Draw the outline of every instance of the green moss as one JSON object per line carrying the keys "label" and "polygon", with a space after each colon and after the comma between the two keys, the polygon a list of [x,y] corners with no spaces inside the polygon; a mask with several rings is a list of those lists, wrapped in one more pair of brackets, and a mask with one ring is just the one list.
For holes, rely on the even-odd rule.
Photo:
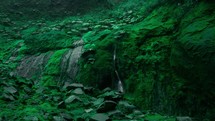
{"label": "green moss", "polygon": [[47,87],[50,86],[56,86],[57,84],[56,77],[52,76],[44,76],[41,78],[40,85]]}
{"label": "green moss", "polygon": [[44,74],[47,75],[58,75],[60,71],[60,67],[61,59],[63,55],[67,50],[68,52],[68,49],[61,49],[63,50],[58,50],[54,52],[54,53],[50,58],[48,61],[48,62],[45,67]]}
{"label": "green moss", "polygon": [[73,40],[77,38],[75,36],[71,37],[66,34],[65,32],[61,31],[48,30],[44,32],[39,32],[36,34],[26,35],[26,37],[24,38],[28,49],[27,49],[26,53],[35,54],[33,53],[42,52],[47,52],[47,51],[59,49],[68,47],[72,47]]}

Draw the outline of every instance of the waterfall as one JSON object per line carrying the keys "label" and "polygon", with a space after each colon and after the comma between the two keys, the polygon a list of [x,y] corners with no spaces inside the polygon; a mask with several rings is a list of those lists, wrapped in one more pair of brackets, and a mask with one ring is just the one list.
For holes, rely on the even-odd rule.
{"label": "waterfall", "polygon": [[115,45],[113,57],[114,64],[114,68],[116,76],[118,80],[117,81],[117,89],[118,91],[123,93],[124,91],[123,85],[118,72],[116,68],[116,47]]}

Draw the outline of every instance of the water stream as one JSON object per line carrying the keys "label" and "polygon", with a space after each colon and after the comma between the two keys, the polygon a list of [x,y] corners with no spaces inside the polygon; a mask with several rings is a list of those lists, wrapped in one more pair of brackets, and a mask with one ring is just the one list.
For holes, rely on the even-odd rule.
{"label": "water stream", "polygon": [[117,90],[122,93],[124,92],[124,90],[123,85],[118,72],[116,68],[116,47],[115,45],[113,57],[114,64],[114,68],[117,79]]}

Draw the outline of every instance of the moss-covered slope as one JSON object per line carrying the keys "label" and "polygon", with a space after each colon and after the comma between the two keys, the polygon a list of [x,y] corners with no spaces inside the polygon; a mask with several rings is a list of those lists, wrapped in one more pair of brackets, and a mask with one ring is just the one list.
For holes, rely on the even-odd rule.
{"label": "moss-covered slope", "polygon": [[[54,118],[60,118],[56,114],[60,114],[64,111],[67,111],[80,103],[65,107],[61,111],[56,105],[61,102],[60,98],[66,99],[71,92],[60,90],[69,83],[78,82],[96,88],[103,89],[107,87],[117,90],[119,81],[123,81],[124,99],[133,103],[142,109],[165,114],[178,115],[187,115],[202,120],[210,120],[214,119],[215,95],[214,84],[215,48],[215,12],[213,9],[215,5],[214,1],[195,1],[191,0],[187,1],[182,0],[176,1],[157,0],[149,1],[143,1],[139,0],[131,1],[110,0],[108,2],[115,6],[110,10],[105,9],[101,12],[92,11],[85,15],[72,16],[61,19],[52,17],[52,21],[43,18],[26,22],[27,16],[20,21],[16,20],[17,16],[8,16],[3,15],[0,24],[1,31],[0,38],[0,79],[2,96],[0,97],[1,103],[1,108],[5,109],[11,106],[11,109],[16,108],[14,113],[18,113],[12,119],[33,118],[31,114],[36,114],[37,120],[51,120]],[[141,119],[156,120],[165,120],[167,119],[159,115],[146,114],[148,115]],[[77,110],[73,110],[75,114],[81,114],[85,109],[91,106],[83,104],[83,107]],[[7,113],[11,110],[5,110],[0,116],[12,116]],[[42,110],[46,110],[43,117],[40,116]],[[91,99],[91,97],[81,97],[81,99]],[[53,102],[48,102],[51,100],[50,95],[53,95]],[[25,111],[29,112],[24,118],[23,116]],[[33,9],[38,6],[27,6]],[[47,100],[43,98],[43,94],[47,96]],[[45,118],[45,113],[51,115]],[[87,114],[86,119],[91,118]],[[89,6],[95,2],[90,2]],[[10,102],[7,106],[6,101]],[[64,94],[59,97],[57,95]]]}

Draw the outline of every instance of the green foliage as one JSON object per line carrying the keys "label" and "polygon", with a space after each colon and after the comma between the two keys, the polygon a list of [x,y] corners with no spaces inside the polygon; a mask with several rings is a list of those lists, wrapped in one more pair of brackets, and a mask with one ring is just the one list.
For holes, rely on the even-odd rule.
{"label": "green foliage", "polygon": [[65,32],[61,31],[49,30],[51,31],[40,32],[36,34],[27,34],[25,38],[24,36],[25,42],[26,46],[27,44],[28,50],[27,48],[26,53],[35,54],[33,53],[41,52],[45,52],[47,51],[59,49],[67,47],[72,47],[73,38],[69,37]]}
{"label": "green foliage", "polygon": [[63,50],[58,50],[54,52],[54,53],[50,58],[48,62],[45,67],[44,73],[46,74],[44,75],[58,75],[60,72],[60,67],[61,59],[63,55],[67,50],[68,52],[68,49],[61,49]]}

